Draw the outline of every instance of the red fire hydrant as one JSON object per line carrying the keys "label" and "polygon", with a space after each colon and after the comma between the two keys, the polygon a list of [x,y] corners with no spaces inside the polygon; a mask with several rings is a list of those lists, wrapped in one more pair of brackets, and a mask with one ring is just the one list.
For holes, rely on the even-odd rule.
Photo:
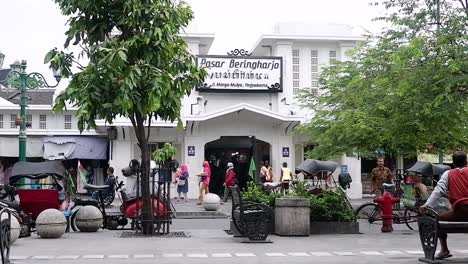
{"label": "red fire hydrant", "polygon": [[393,204],[399,202],[399,199],[394,197],[393,198],[389,191],[385,191],[382,197],[378,198],[379,199],[374,199],[374,203],[376,203],[380,205],[381,209],[382,222],[383,222],[381,230],[383,232],[392,232],[393,230],[392,224],[393,220],[393,216],[392,209]]}

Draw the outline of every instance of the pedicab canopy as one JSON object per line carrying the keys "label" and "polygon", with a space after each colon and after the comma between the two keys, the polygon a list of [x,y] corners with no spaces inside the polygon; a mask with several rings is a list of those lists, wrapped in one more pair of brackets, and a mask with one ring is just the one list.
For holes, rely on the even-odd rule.
{"label": "pedicab canopy", "polygon": [[317,174],[318,172],[325,171],[334,172],[336,169],[338,165],[336,162],[332,161],[324,161],[312,159],[307,159],[301,163],[295,170],[296,174],[301,172],[308,176],[311,176]]}
{"label": "pedicab canopy", "polygon": [[407,172],[413,173],[421,175],[425,177],[439,176],[443,174],[446,171],[451,169],[450,166],[442,164],[434,164],[429,162],[417,161],[413,166],[408,169],[407,168]]}
{"label": "pedicab canopy", "polygon": [[34,162],[30,162],[20,161],[14,164],[12,171],[12,174],[10,178],[10,183],[16,182],[22,178],[26,178],[36,180],[42,179],[50,176],[58,180],[63,180],[65,173],[65,168],[61,161],[55,160],[54,161]]}

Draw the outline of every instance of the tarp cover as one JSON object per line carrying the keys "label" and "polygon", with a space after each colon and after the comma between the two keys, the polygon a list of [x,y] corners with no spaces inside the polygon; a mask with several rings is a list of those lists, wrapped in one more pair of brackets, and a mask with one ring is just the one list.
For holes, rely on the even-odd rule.
{"label": "tarp cover", "polygon": [[53,137],[43,137],[44,147],[44,151],[43,158],[45,159],[58,158],[62,157],[68,159],[84,159],[107,160],[107,154],[108,140],[105,138],[82,136],[55,136]]}
{"label": "tarp cover", "polygon": [[65,168],[61,161],[54,161],[34,162],[30,162],[20,161],[15,163],[12,170],[12,175],[10,178],[10,182],[14,182],[20,178],[26,177],[32,179],[41,179],[46,177],[51,176],[55,177],[60,180],[64,178],[65,172]]}
{"label": "tarp cover", "polygon": [[417,161],[414,165],[407,170],[409,172],[417,173],[427,177],[432,176],[440,175],[444,173],[446,171],[450,169],[450,166],[442,164],[433,164],[429,162],[419,161]]}
{"label": "tarp cover", "polygon": [[[19,153],[19,149],[18,144],[19,144],[18,137],[10,137],[4,136],[6,137],[0,137],[0,157],[18,157]],[[43,157],[43,141],[41,137],[28,136],[26,143],[26,157]]]}
{"label": "tarp cover", "polygon": [[296,166],[296,173],[300,173],[301,172],[307,175],[313,175],[321,171],[325,171],[334,172],[336,169],[338,165],[336,162],[332,161],[324,161],[312,159],[307,159],[301,163],[297,168]]}

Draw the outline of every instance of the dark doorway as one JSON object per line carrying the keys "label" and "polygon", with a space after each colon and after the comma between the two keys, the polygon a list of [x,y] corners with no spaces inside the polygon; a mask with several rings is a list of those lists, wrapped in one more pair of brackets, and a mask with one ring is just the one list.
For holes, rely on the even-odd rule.
{"label": "dark doorway", "polygon": [[256,172],[258,175],[259,165],[259,161],[264,160],[270,160],[270,144],[266,142],[257,139],[251,136],[223,136],[217,140],[209,142],[205,145],[205,159],[209,161],[210,163],[212,174],[209,188],[211,193],[222,195],[224,191],[223,185],[228,162],[232,162],[234,165],[234,170],[236,174],[236,182],[241,189],[245,188],[248,181],[255,180],[249,176],[249,170],[252,157],[253,157],[256,167]]}

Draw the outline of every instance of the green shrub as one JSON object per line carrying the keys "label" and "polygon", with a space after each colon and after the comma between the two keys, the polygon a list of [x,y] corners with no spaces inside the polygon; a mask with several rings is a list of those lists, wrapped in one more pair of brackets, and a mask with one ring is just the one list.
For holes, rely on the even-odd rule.
{"label": "green shrub", "polygon": [[275,202],[275,198],[279,198],[284,196],[281,194],[271,193],[269,194],[264,191],[261,185],[257,185],[256,183],[251,181],[247,183],[247,190],[243,192],[241,192],[242,199],[245,201],[260,203],[270,206],[272,208],[274,208]]}
{"label": "green shrub", "polygon": [[324,190],[320,194],[316,195],[312,195],[309,197],[310,201],[311,217],[311,222],[355,222],[356,218],[353,210],[347,204],[345,195],[342,191]]}

